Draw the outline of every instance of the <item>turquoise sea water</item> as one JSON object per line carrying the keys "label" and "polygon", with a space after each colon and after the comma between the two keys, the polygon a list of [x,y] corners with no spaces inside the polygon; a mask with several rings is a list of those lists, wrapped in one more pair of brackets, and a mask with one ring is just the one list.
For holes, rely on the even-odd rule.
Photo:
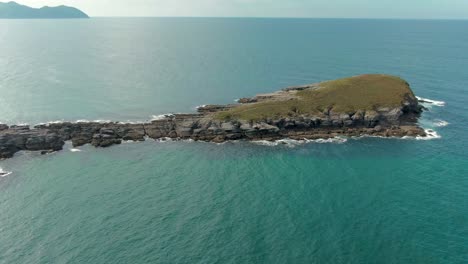
{"label": "turquoise sea water", "polygon": [[440,138],[431,140],[381,139],[377,138],[349,139],[345,142],[271,146],[241,142],[220,144],[189,142],[156,142],[128,143],[106,149],[94,149],[88,145],[76,150],[67,145],[64,151],[44,156],[33,153],[20,153],[13,159],[0,161],[0,168],[13,173],[0,179],[0,263],[468,263],[468,138],[465,133],[468,120],[468,46],[467,21],[263,19],[146,18],[140,19],[108,18],[84,20],[0,20],[0,123],[35,123],[57,120],[146,120],[161,113],[194,111],[195,106],[208,103],[231,103],[234,99],[289,86],[365,73],[385,73],[398,75],[409,81],[418,96],[444,102],[430,107],[421,120],[422,126],[436,130]]}

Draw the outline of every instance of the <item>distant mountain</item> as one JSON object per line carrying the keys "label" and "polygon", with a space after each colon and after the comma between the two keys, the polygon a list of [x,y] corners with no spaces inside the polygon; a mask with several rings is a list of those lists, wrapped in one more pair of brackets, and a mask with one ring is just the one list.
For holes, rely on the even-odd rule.
{"label": "distant mountain", "polygon": [[50,7],[34,8],[13,2],[4,3],[0,2],[0,19],[24,19],[31,18],[35,19],[50,18],[89,18],[87,14],[86,14],[80,10],[73,7],[64,6]]}

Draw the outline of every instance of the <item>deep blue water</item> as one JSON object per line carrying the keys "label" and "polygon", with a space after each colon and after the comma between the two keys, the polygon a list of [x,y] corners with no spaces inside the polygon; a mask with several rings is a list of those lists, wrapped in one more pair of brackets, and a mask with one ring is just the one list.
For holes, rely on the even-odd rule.
{"label": "deep blue water", "polygon": [[371,138],[351,139],[344,143],[314,143],[292,146],[269,146],[240,142],[221,144],[186,142],[155,142],[131,143],[106,149],[96,149],[86,146],[73,153],[69,144],[64,151],[44,156],[33,153],[20,153],[13,159],[0,161],[0,168],[13,173],[0,179],[0,263],[464,263],[468,263],[468,137],[465,132],[468,119],[468,33],[468,21],[392,20],[277,19],[153,18],[137,19],[105,18],[85,20],[0,20],[0,123],[35,123],[56,120],[148,120],[154,115],[170,112],[192,112],[197,105],[209,103],[230,103],[235,99],[285,87],[365,73],[383,73],[399,75],[408,81],[418,96],[444,102],[443,106],[432,105],[422,118],[421,125],[436,130],[440,138],[427,141]]}

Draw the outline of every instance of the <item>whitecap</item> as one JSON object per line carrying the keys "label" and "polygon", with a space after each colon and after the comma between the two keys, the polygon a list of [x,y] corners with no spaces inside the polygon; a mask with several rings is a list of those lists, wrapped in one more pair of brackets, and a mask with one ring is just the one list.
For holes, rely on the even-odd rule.
{"label": "whitecap", "polygon": [[1,167],[0,169],[0,177],[6,177],[10,175],[11,173],[12,175],[12,172],[6,171],[4,171]]}
{"label": "whitecap", "polygon": [[70,151],[73,152],[81,152],[82,150],[75,148],[71,148]]}
{"label": "whitecap", "polygon": [[151,117],[151,121],[162,120],[169,118],[174,116],[174,114],[170,113],[169,114],[153,115]]}
{"label": "whitecap", "polygon": [[282,139],[275,141],[278,144],[282,144],[287,146],[292,147],[306,143],[308,142],[305,140],[297,140],[286,138],[287,139]]}
{"label": "whitecap", "polygon": [[306,140],[306,142],[321,143],[336,143],[340,144],[345,143],[347,142],[347,138],[339,137],[336,137],[332,138],[324,139]]}
{"label": "whitecap", "polygon": [[431,129],[424,129],[424,132],[427,134],[424,136],[418,136],[414,137],[410,136],[405,136],[401,138],[403,139],[408,139],[423,140],[427,140],[438,139],[442,138],[435,130]]}
{"label": "whitecap", "polygon": [[418,140],[425,140],[440,139],[441,137],[435,130],[429,129],[425,129],[426,136],[416,136],[415,139]]}
{"label": "whitecap", "polygon": [[64,123],[64,121],[62,120],[56,120],[54,121],[49,121],[36,124],[36,126],[42,125],[57,124]]}
{"label": "whitecap", "polygon": [[444,127],[450,124],[451,123],[446,122],[448,121],[440,120],[435,120],[434,123],[435,126],[438,127]]}
{"label": "whitecap", "polygon": [[102,124],[109,123],[113,122],[110,120],[103,120],[99,119],[90,121],[91,120],[83,119],[79,119],[81,120],[76,120],[75,124],[76,123],[100,123]]}
{"label": "whitecap", "polygon": [[257,145],[270,146],[274,146],[283,145],[291,147],[295,147],[294,146],[306,143],[306,141],[304,140],[297,140],[291,139],[285,138],[287,139],[282,139],[273,141],[263,140],[258,140],[252,141],[250,142]]}
{"label": "whitecap", "polygon": [[119,121],[115,123],[120,124],[124,124],[122,125],[131,124],[145,124],[145,122],[141,121],[134,121],[128,120],[126,121]]}
{"label": "whitecap", "polygon": [[174,141],[172,138],[168,137],[165,137],[161,138],[155,139],[155,141],[160,142],[169,142]]}
{"label": "whitecap", "polygon": [[110,120],[103,120],[97,119],[99,120],[93,120],[93,122],[100,123],[109,123],[113,122]]}
{"label": "whitecap", "polygon": [[311,139],[296,140],[287,138],[274,141],[261,140],[253,141],[252,142],[252,143],[260,145],[268,146],[272,146],[285,145],[289,147],[293,147],[304,144],[309,143],[317,143],[321,144],[326,143],[334,143],[341,144],[347,142],[348,139],[343,137],[333,137],[335,138],[321,139],[315,139],[311,140]]}
{"label": "whitecap", "polygon": [[79,119],[81,120],[76,120],[76,123],[88,123],[91,121],[84,119]]}
{"label": "whitecap", "polygon": [[278,144],[278,142],[276,141],[259,140],[258,140],[254,141],[250,141],[254,144],[268,146],[277,146]]}
{"label": "whitecap", "polygon": [[444,101],[440,101],[424,98],[416,96],[417,99],[424,105],[429,106],[433,105],[441,107],[445,106],[446,103]]}
{"label": "whitecap", "polygon": [[57,120],[53,121],[49,121],[45,123],[47,124],[57,124],[64,123],[64,121],[62,120]]}
{"label": "whitecap", "polygon": [[154,139],[146,135],[145,134],[144,139],[145,141],[152,140],[154,141]]}

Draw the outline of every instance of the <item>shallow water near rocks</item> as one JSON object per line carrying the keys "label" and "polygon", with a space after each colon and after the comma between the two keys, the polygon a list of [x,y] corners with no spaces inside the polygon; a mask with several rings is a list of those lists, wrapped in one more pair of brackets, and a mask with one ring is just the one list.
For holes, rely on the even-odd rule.
{"label": "shallow water near rocks", "polygon": [[466,263],[468,239],[468,139],[465,126],[468,122],[466,58],[468,21],[343,20],[286,19],[118,19],[68,21],[42,20],[0,21],[0,122],[12,124],[27,123],[34,124],[55,120],[92,120],[143,121],[162,114],[174,112],[192,112],[198,104],[231,103],[233,99],[276,90],[280,88],[365,73],[383,73],[399,75],[408,81],[417,95],[432,101],[420,122],[424,128],[433,130],[437,136],[430,140],[366,138],[310,143],[281,142],[273,146],[243,142],[229,142],[222,144],[182,141],[148,141],[124,144],[106,149],[96,149],[90,146],[74,148],[68,143],[63,151],[46,155],[23,152],[8,160],[0,161],[1,172],[12,172],[0,180],[0,263],[388,263]]}

